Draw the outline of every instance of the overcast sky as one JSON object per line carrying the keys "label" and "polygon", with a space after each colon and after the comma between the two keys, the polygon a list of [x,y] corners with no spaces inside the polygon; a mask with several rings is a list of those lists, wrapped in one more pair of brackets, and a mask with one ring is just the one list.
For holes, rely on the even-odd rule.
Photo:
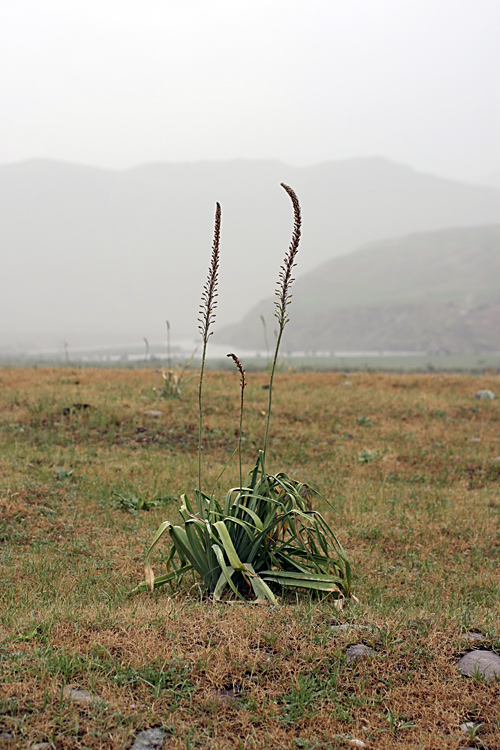
{"label": "overcast sky", "polygon": [[295,166],[365,155],[379,155],[443,176],[476,181],[500,171],[500,0],[0,0],[0,164],[39,156],[119,169],[156,160],[181,161],[245,158],[279,159]]}

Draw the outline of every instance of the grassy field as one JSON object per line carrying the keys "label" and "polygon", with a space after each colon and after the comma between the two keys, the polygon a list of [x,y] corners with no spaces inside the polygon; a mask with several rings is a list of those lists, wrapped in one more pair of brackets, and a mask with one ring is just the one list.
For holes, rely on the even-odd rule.
{"label": "grassy field", "polygon": [[[95,370],[66,368],[0,369],[0,566],[2,581],[0,611],[0,747],[21,748],[44,742],[55,748],[129,748],[140,729],[163,727],[165,748],[343,748],[356,738],[375,750],[390,748],[456,750],[461,747],[500,748],[500,683],[461,676],[456,659],[473,647],[500,651],[500,400],[474,400],[476,390],[488,388],[500,396],[500,376],[345,374],[278,374],[268,453],[268,471],[283,471],[319,490],[333,505],[316,500],[350,556],[359,601],[338,612],[328,598],[319,600],[300,593],[281,597],[278,607],[205,600],[195,580],[186,581],[184,589],[126,596],[143,579],[143,556],[161,520],[176,518],[179,494],[192,492],[197,480],[197,385],[192,380],[180,400],[159,397],[163,378],[152,370]],[[237,373],[209,372],[206,377],[203,463],[206,491],[210,489],[237,442],[239,394]],[[245,469],[251,469],[264,436],[268,375],[251,373],[246,393],[243,452]],[[77,703],[68,698],[67,687],[83,689],[98,697],[92,704]],[[373,650],[368,658],[348,663],[347,647],[361,643]],[[238,483],[238,463],[234,459],[222,481],[221,492]],[[469,631],[481,632],[485,641],[467,642]],[[161,549],[153,561],[156,574],[162,571]],[[463,722],[472,722],[471,737],[459,729]]]}

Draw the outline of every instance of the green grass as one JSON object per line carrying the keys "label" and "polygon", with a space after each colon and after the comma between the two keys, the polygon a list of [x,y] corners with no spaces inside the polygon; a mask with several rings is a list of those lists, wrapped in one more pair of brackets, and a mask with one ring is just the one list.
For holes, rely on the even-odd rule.
{"label": "green grass", "polygon": [[[216,603],[203,597],[196,578],[186,578],[181,587],[128,597],[126,593],[143,579],[143,557],[160,522],[177,522],[180,493],[193,493],[197,472],[197,405],[195,384],[186,386],[182,399],[161,399],[154,390],[162,376],[152,371],[60,369],[0,370],[0,731],[11,734],[6,747],[27,747],[29,742],[51,742],[54,748],[120,748],[130,746],[138,731],[155,725],[165,728],[165,747],[340,748],[353,736],[374,748],[458,748],[470,741],[458,728],[466,720],[482,726],[477,736],[488,749],[498,747],[500,685],[461,677],[456,668],[457,657],[474,646],[500,651],[500,460],[500,400],[481,402],[471,396],[482,387],[500,394],[499,376],[340,374],[279,374],[267,461],[270,471],[283,470],[323,492],[336,510],[317,499],[317,504],[349,554],[359,603],[338,611],[332,601],[298,593],[280,596],[278,606]],[[202,455],[209,484],[214,481],[238,442],[239,389],[237,372],[208,372]],[[242,455],[244,470],[251,468],[263,437],[268,394],[265,374],[248,375]],[[101,700],[88,706],[74,704],[62,695],[67,684],[95,693]],[[346,655],[347,646],[361,642],[373,649],[375,656],[349,665]],[[167,547],[158,547],[153,560],[156,574],[163,572]],[[224,487],[239,484],[239,471],[237,460],[230,465]],[[486,641],[469,645],[462,634],[476,628]],[[144,414],[152,408],[163,411],[159,418]],[[70,408],[88,402],[90,409]]]}

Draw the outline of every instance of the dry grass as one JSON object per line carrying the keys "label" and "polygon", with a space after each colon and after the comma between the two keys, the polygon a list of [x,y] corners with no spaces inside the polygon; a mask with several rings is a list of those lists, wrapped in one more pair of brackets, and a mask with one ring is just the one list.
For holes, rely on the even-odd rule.
{"label": "dry grass", "polygon": [[[480,630],[487,640],[475,646],[500,651],[499,605],[500,501],[500,401],[474,401],[473,392],[486,387],[500,395],[500,378],[428,375],[334,374],[278,374],[268,452],[269,471],[282,470],[318,489],[335,504],[336,512],[317,501],[351,557],[360,603],[339,614],[328,600],[289,597],[277,608],[213,603],[202,599],[193,581],[182,591],[127,598],[126,594],[142,577],[142,556],[161,519],[176,519],[176,495],[192,491],[197,479],[197,419],[196,384],[187,387],[183,399],[159,399],[153,390],[162,376],[150,371],[63,369],[0,370],[0,520],[2,596],[0,607],[0,731],[12,736],[0,740],[0,746],[26,748],[30,742],[50,741],[55,748],[124,748],[139,729],[164,726],[166,748],[337,748],[356,736],[373,749],[457,749],[471,743],[458,727],[464,720],[482,724],[477,747],[500,748],[499,685],[460,676],[456,659],[472,647],[462,637],[467,630]],[[236,373],[206,373],[203,461],[206,476],[214,481],[237,442],[240,392]],[[249,376],[242,448],[244,469],[253,464],[265,430],[266,374]],[[66,684],[92,691],[103,700],[92,706],[73,705],[61,695]],[[346,647],[361,642],[372,648],[375,656],[352,664],[346,663]],[[223,491],[239,481],[236,459],[223,480]],[[368,629],[334,629],[340,623],[372,626]],[[144,413],[161,409],[161,418]]]}

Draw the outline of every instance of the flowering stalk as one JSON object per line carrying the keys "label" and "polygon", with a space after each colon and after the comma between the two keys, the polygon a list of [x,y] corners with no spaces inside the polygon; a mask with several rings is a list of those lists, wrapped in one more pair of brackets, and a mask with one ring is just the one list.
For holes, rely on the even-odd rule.
{"label": "flowering stalk", "polygon": [[234,353],[230,353],[226,356],[232,358],[240,373],[241,378],[240,381],[241,394],[240,407],[239,433],[238,444],[239,466],[240,486],[240,490],[242,487],[242,462],[241,451],[242,429],[243,420],[244,400],[244,390],[247,383],[245,376],[245,371],[238,357]]}
{"label": "flowering stalk", "polygon": [[207,346],[209,337],[212,333],[210,328],[215,319],[215,311],[217,304],[217,292],[219,261],[220,230],[221,224],[221,204],[216,203],[214,234],[211,261],[206,282],[203,288],[199,313],[200,314],[198,327],[203,339],[203,346],[199,386],[199,430],[198,453],[198,483],[200,512],[202,511],[201,494],[201,452],[203,415],[202,398],[202,388]]}
{"label": "flowering stalk", "polygon": [[297,196],[290,186],[280,183],[291,199],[294,213],[294,225],[290,244],[280,269],[276,290],[275,313],[279,326],[270,378],[269,397],[263,453],[263,459],[265,459],[271,413],[274,375],[277,363],[280,344],[285,326],[289,319],[287,309],[291,299],[291,286],[294,280],[292,275],[301,235],[301,213],[300,206]]}

